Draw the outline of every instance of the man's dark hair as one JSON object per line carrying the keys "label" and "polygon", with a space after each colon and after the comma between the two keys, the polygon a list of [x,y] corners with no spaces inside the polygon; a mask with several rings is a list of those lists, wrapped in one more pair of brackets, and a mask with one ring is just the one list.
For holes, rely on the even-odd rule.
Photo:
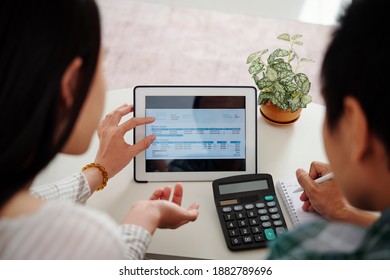
{"label": "man's dark hair", "polygon": [[[0,128],[0,167],[1,175],[0,206],[33,179],[53,158],[63,147],[70,135],[90,87],[96,69],[100,47],[100,20],[97,6],[93,0],[39,0],[33,1],[11,0],[0,0]],[[65,109],[61,95],[61,80],[66,69],[76,57],[81,57],[83,61],[73,98],[73,105],[69,110]],[[59,124],[64,127],[59,132]]]}
{"label": "man's dark hair", "polygon": [[383,143],[387,150],[388,157],[390,160],[390,132],[389,125],[390,91],[389,87],[390,77],[390,61],[389,46],[386,42],[390,31],[389,26],[390,1],[386,0],[354,0],[339,21],[340,25],[335,31],[323,61],[321,73],[322,83],[322,92],[327,108],[327,119],[329,128],[334,129],[343,113],[343,102],[346,96],[354,97],[360,104],[366,116],[369,128]]}

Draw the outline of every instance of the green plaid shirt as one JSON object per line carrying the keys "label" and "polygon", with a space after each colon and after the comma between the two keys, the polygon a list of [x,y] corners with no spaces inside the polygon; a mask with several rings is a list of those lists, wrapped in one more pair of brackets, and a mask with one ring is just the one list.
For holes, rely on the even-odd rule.
{"label": "green plaid shirt", "polygon": [[270,252],[269,259],[390,259],[390,208],[383,213],[378,221],[369,229],[349,224],[333,223],[326,221],[322,221],[317,223],[302,225],[291,231],[283,234],[270,244]]}

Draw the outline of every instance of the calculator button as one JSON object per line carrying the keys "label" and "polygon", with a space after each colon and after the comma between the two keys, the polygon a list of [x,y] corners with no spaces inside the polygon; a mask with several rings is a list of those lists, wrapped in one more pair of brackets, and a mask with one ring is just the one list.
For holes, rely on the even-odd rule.
{"label": "calculator button", "polygon": [[259,225],[260,223],[258,219],[256,218],[252,219],[249,219],[249,224],[252,226]]}
{"label": "calculator button", "polygon": [[263,222],[262,225],[264,228],[268,228],[271,227],[271,223],[269,222]]}
{"label": "calculator button", "polygon": [[250,229],[252,229],[252,233],[254,234],[259,233],[261,233],[260,227],[255,226]]}
{"label": "calculator button", "polygon": [[260,220],[263,221],[268,221],[269,220],[269,216],[260,216]]}
{"label": "calculator button", "polygon": [[229,230],[229,235],[230,237],[234,237],[240,235],[238,233],[238,229],[231,229],[233,230]]}
{"label": "calculator button", "polygon": [[227,228],[236,228],[237,226],[237,222],[235,221],[231,221],[233,222],[227,222],[226,225]]}
{"label": "calculator button", "polygon": [[251,236],[244,236],[243,239],[243,243],[246,244],[253,243],[253,237]]}
{"label": "calculator button", "polygon": [[276,204],[276,202],[274,201],[270,201],[272,202],[267,202],[267,206],[270,207],[274,207]]}
{"label": "calculator button", "polygon": [[287,231],[286,230],[284,227],[277,227],[275,228],[277,235],[278,235],[283,233]]}
{"label": "calculator button", "polygon": [[267,229],[265,229],[264,234],[266,239],[269,240],[274,240],[276,237],[274,230],[271,228]]}
{"label": "calculator button", "polygon": [[237,213],[236,215],[236,219],[244,219],[245,217],[245,213],[241,212],[242,213]]}
{"label": "calculator button", "polygon": [[255,217],[257,216],[256,211],[249,211],[248,210],[247,215],[248,218]]}
{"label": "calculator button", "polygon": [[234,218],[233,214],[225,214],[224,217],[225,221],[229,221],[234,220]]}
{"label": "calculator button", "polygon": [[277,196],[273,193],[258,197],[258,200],[247,200],[243,203],[227,204],[217,207],[224,231],[227,244],[231,249],[236,250],[257,247],[266,247],[266,242],[276,239],[278,235],[288,231],[283,216]]}
{"label": "calculator button", "polygon": [[254,234],[253,238],[254,236],[254,241],[256,242],[260,242],[265,240],[262,234]]}
{"label": "calculator button", "polygon": [[242,228],[240,229],[241,235],[249,235],[250,233],[250,232],[249,228]]}
{"label": "calculator button", "polygon": [[236,238],[231,238],[231,244],[234,245],[240,245],[242,243],[242,239],[239,237],[234,237]]}
{"label": "calculator button", "polygon": [[246,210],[250,210],[254,208],[254,205],[252,204],[246,204],[245,207]]}
{"label": "calculator button", "polygon": [[238,223],[239,228],[240,227],[244,227],[248,226],[247,220],[239,220]]}
{"label": "calculator button", "polygon": [[274,223],[274,226],[280,226],[284,223],[280,220],[276,220],[278,221],[274,221],[273,225]]}
{"label": "calculator button", "polygon": [[272,214],[271,217],[273,220],[277,220],[281,218],[280,214]]}
{"label": "calculator button", "polygon": [[224,213],[227,213],[232,211],[232,208],[230,207],[223,207],[222,210]]}
{"label": "calculator button", "polygon": [[260,209],[258,208],[264,208],[265,206],[265,204],[263,203],[256,203],[255,207],[256,205],[256,208]]}

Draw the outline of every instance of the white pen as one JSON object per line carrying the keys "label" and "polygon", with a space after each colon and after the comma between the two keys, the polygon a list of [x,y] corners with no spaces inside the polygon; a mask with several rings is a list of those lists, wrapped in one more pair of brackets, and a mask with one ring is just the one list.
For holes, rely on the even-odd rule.
{"label": "white pen", "polygon": [[[318,184],[328,180],[332,179],[334,176],[333,172],[329,172],[331,173],[325,174],[325,175],[314,180]],[[297,193],[298,192],[303,191],[305,190],[301,187],[297,188],[297,189],[293,191],[293,193]]]}

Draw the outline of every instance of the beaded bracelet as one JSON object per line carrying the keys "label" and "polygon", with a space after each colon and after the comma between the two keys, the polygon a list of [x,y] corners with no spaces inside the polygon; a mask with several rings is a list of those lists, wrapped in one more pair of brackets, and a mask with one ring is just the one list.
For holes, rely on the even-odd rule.
{"label": "beaded bracelet", "polygon": [[92,167],[98,168],[101,172],[103,177],[103,181],[101,185],[96,188],[96,191],[99,191],[104,189],[107,184],[108,180],[108,174],[103,166],[97,163],[91,163],[82,168],[82,172],[83,171],[89,168],[94,168]]}

